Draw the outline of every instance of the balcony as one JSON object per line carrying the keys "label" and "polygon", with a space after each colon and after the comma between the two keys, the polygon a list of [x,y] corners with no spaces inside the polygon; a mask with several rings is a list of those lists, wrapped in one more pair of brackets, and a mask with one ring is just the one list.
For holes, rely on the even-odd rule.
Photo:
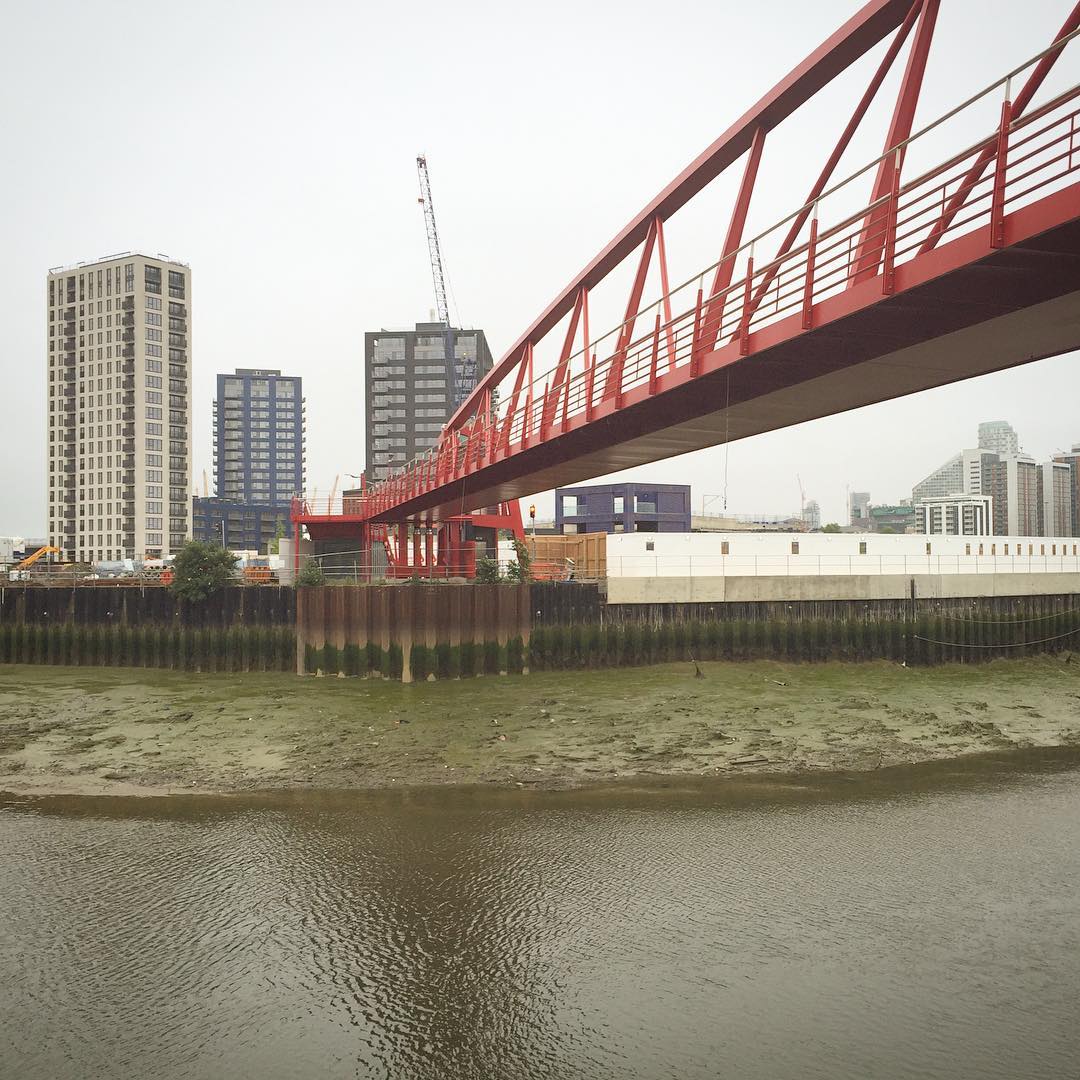
{"label": "balcony", "polygon": [[[121,478],[121,483],[125,485],[134,485],[135,481],[135,473],[133,469],[122,473]],[[124,499],[129,502],[134,497],[125,494]]]}
{"label": "balcony", "polygon": [[61,421],[63,427],[73,429],[75,428],[75,417],[74,412],[64,414]]}
{"label": "balcony", "polygon": [[126,311],[134,311],[134,297],[126,297],[120,305],[121,310]]}
{"label": "balcony", "polygon": [[129,329],[122,331],[120,340],[126,343],[130,343],[134,342],[134,330]]}
{"label": "balcony", "polygon": [[75,337],[68,337],[64,339],[64,352],[72,352],[75,348]]}
{"label": "balcony", "polygon": [[75,470],[75,465],[74,461],[66,461],[61,464],[60,468],[63,473],[70,474],[74,474]]}
{"label": "balcony", "polygon": [[61,456],[71,458],[75,457],[75,448],[73,444],[71,445],[66,445],[61,448]]}
{"label": "balcony", "polygon": [[63,373],[62,381],[66,383],[74,384],[76,378],[76,374],[74,370],[65,370]]}
{"label": "balcony", "polygon": [[120,318],[120,325],[123,327],[134,327],[134,317],[133,313],[125,313]]}
{"label": "balcony", "polygon": [[132,423],[128,423],[124,425],[120,434],[126,439],[133,439],[135,435],[135,425]]}
{"label": "balcony", "polygon": [[134,456],[125,456],[121,461],[121,467],[126,470],[135,468],[135,460]]}
{"label": "balcony", "polygon": [[135,366],[133,361],[123,361],[121,367],[121,372],[125,375],[133,375]]}
{"label": "balcony", "polygon": [[126,406],[133,406],[135,403],[135,396],[134,391],[125,391],[122,396],[122,404]]}
{"label": "balcony", "polygon": [[126,454],[133,454],[135,450],[134,438],[123,440],[121,447],[121,451]]}
{"label": "balcony", "polygon": [[126,344],[121,347],[121,356],[125,358],[134,358],[134,346],[131,344]]}
{"label": "balcony", "polygon": [[128,406],[122,410],[120,417],[121,421],[134,421],[135,417],[134,406]]}

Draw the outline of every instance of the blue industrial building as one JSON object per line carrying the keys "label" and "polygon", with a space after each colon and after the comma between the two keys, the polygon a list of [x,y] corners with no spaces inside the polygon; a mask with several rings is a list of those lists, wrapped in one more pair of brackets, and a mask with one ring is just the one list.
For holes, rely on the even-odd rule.
{"label": "blue industrial building", "polygon": [[238,369],[232,374],[218,374],[214,411],[214,463],[216,496],[225,502],[255,506],[288,507],[293,496],[303,492],[305,480],[305,412],[301,377],[282,375],[280,371],[267,369]]}
{"label": "blue industrial building", "polygon": [[659,484],[630,482],[611,484],[560,488],[556,490],[555,524],[557,533],[689,532],[691,528],[691,490],[689,485]]}

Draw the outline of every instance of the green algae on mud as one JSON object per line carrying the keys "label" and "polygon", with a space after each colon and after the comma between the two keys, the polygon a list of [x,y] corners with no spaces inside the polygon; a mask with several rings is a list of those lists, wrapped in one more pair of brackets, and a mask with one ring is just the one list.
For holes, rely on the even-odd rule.
{"label": "green algae on mud", "polygon": [[650,776],[690,777],[873,769],[989,751],[1080,744],[1080,665],[1065,657],[1041,657],[973,666],[906,668],[889,662],[800,664],[763,662],[703,664],[700,680],[690,663],[639,668],[537,673],[525,678],[496,677],[405,685],[378,679],[305,678],[275,673],[202,675],[167,671],[19,666],[0,666],[0,789],[31,792],[126,793],[471,784],[563,788]]}

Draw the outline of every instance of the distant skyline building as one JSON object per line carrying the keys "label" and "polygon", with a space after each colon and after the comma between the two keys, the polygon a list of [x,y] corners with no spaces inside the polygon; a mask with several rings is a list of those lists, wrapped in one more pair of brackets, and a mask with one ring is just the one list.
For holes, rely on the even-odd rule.
{"label": "distant skyline building", "polygon": [[807,531],[814,531],[821,528],[821,513],[820,506],[817,500],[811,499],[805,503],[803,510],[803,518]]}
{"label": "distant skyline building", "polygon": [[926,500],[938,498],[963,492],[964,486],[963,458],[961,454],[956,454],[913,487],[912,502],[917,504]]}
{"label": "distant skyline building", "polygon": [[978,448],[1004,457],[1020,454],[1018,435],[1007,421],[998,420],[994,421],[983,422],[978,425]]}
{"label": "distant skyline building", "polygon": [[61,559],[91,562],[164,557],[179,550],[191,534],[191,400],[190,331],[191,271],[187,264],[133,252],[48,271],[46,282],[48,518],[49,543],[61,550]]}
{"label": "distant skyline building", "polygon": [[293,496],[303,493],[305,481],[305,409],[301,377],[284,375],[277,369],[239,368],[230,374],[218,374],[213,416],[215,495],[224,502],[257,506],[288,506]]}
{"label": "distant skyline building", "polygon": [[851,492],[849,496],[849,524],[854,525],[867,521],[870,502],[870,492]]}
{"label": "distant skyline building", "polygon": [[365,469],[368,482],[378,482],[436,444],[440,431],[455,410],[454,400],[463,400],[492,366],[492,357],[483,331],[452,328],[453,358],[447,358],[447,328],[443,322],[417,323],[413,330],[383,330],[365,333]]}

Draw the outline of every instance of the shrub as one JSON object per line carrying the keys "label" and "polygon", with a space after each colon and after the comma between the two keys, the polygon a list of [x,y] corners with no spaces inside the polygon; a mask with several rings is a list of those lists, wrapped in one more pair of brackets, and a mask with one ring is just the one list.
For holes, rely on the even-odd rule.
{"label": "shrub", "polygon": [[186,543],[175,557],[173,565],[173,579],[169,587],[174,594],[188,601],[200,602],[235,580],[237,557],[220,546],[193,540]]}
{"label": "shrub", "polygon": [[324,569],[319,561],[309,558],[296,575],[296,586],[301,587],[319,587],[327,584]]}
{"label": "shrub", "polygon": [[497,560],[493,558],[485,556],[478,559],[476,563],[476,580],[478,583],[489,584],[497,583],[500,579],[499,565]]}
{"label": "shrub", "polygon": [[547,664],[547,632],[545,627],[537,626],[532,630],[528,649],[530,669],[543,670]]}

